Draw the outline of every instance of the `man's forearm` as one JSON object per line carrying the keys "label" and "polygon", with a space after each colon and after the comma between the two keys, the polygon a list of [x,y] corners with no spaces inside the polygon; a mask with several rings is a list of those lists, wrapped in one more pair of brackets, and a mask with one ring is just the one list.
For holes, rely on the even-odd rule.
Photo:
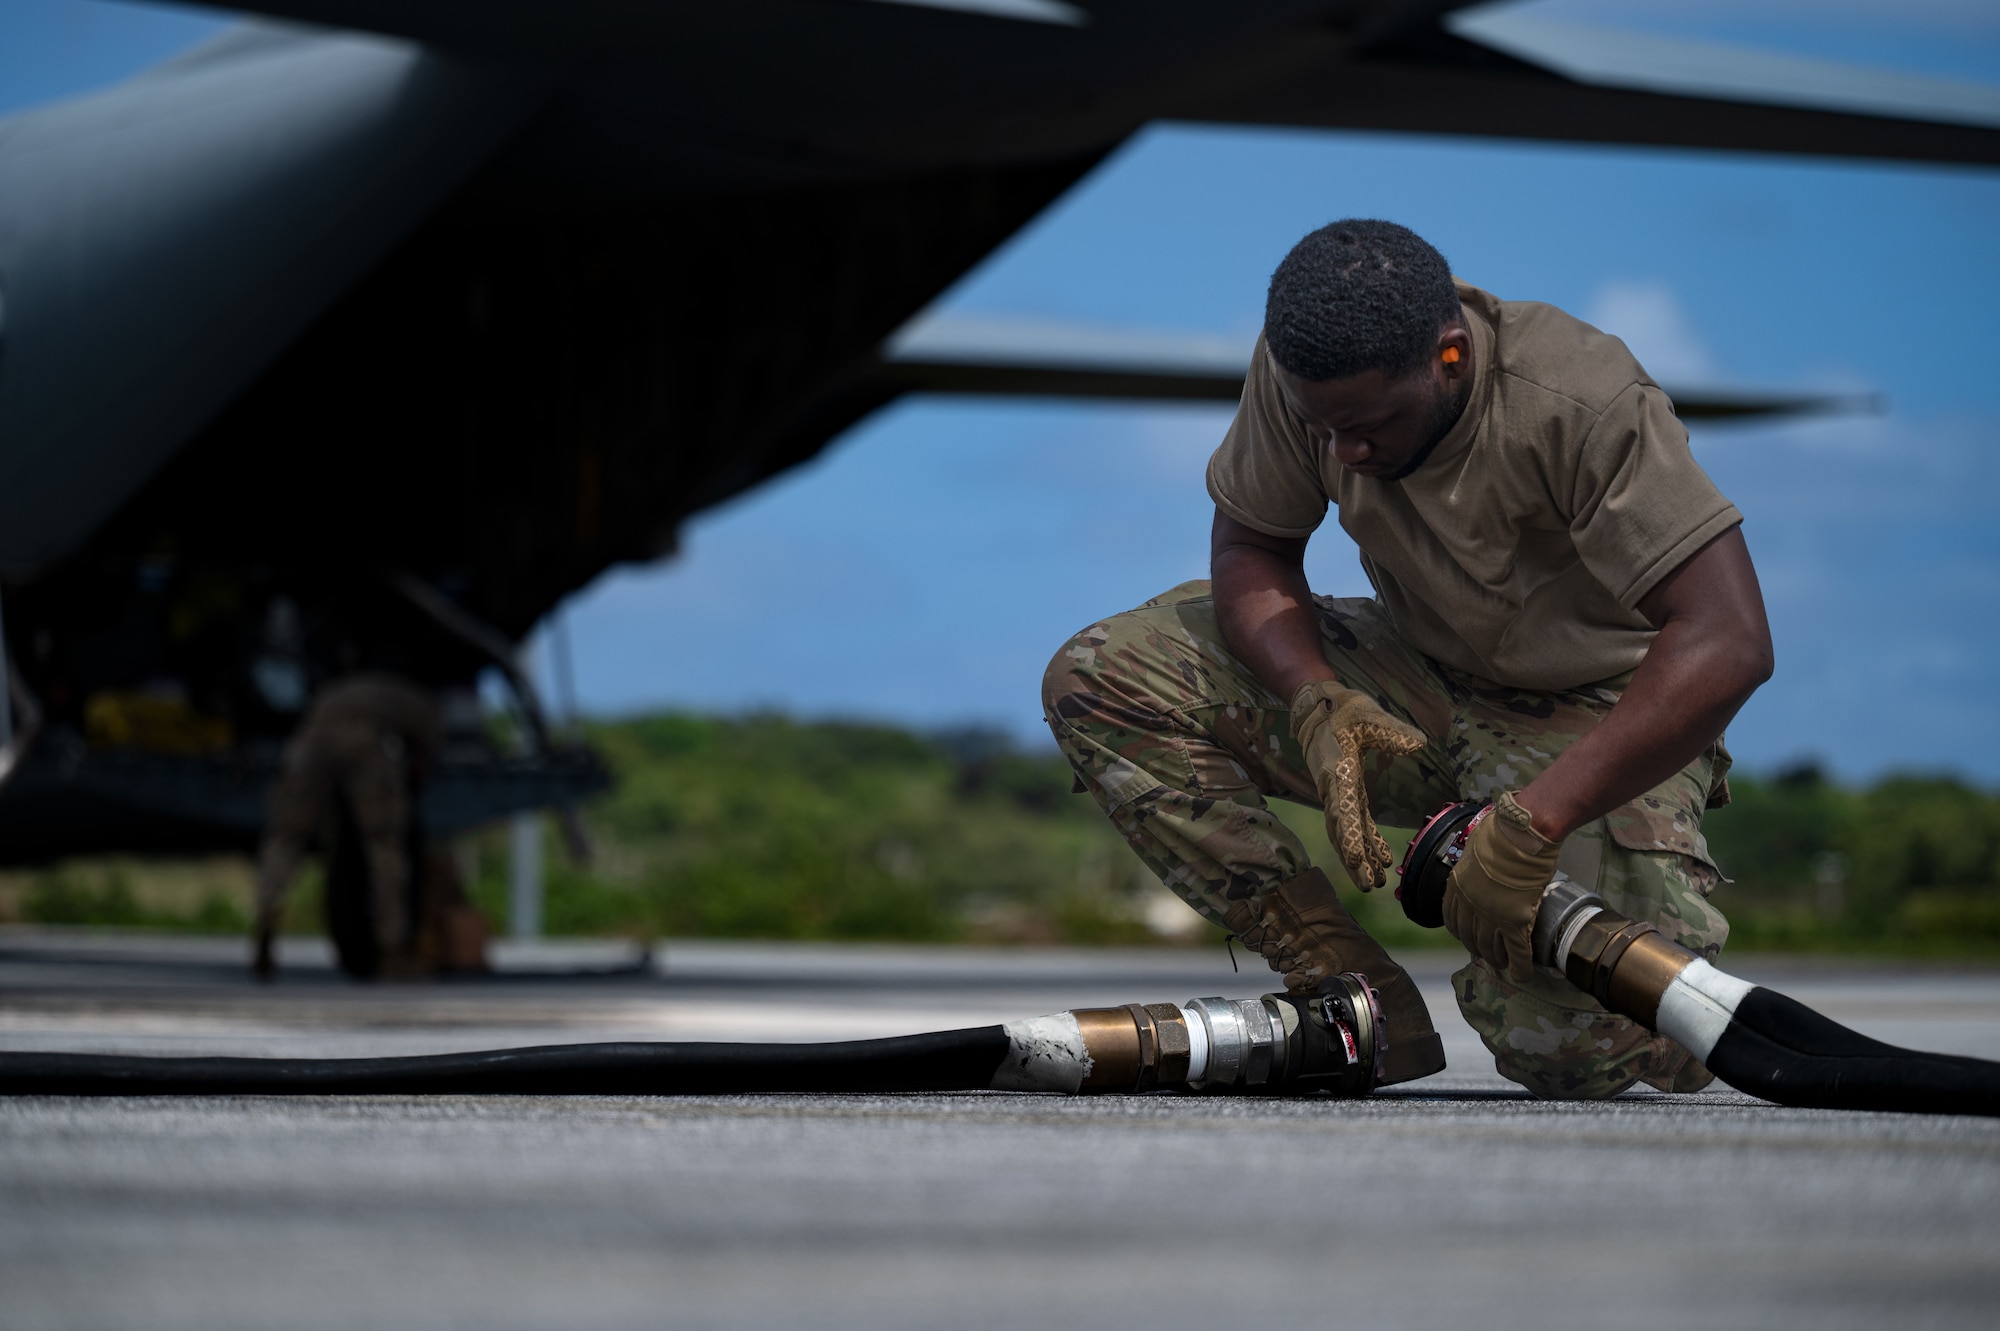
{"label": "man's forearm", "polygon": [[1661,582],[1639,607],[1660,629],[1628,688],[1601,725],[1575,743],[1517,796],[1540,834],[1555,842],[1668,779],[1713,744],[1740,707],[1773,671],[1773,651],[1760,590],[1740,529],[1733,528],[1716,538]]}
{"label": "man's forearm", "polygon": [[1251,546],[1238,545],[1217,550],[1212,557],[1211,572],[1219,624],[1227,645],[1277,697],[1289,701],[1302,685],[1312,680],[1336,678],[1322,650],[1317,618],[1302,568],[1283,556]]}
{"label": "man's forearm", "polygon": [[1535,829],[1550,840],[1559,840],[1667,780],[1712,745],[1764,677],[1754,660],[1724,643],[1689,643],[1675,640],[1675,625],[1662,631],[1623,696],[1601,724],[1574,744],[1517,796],[1521,805],[1531,813]]}

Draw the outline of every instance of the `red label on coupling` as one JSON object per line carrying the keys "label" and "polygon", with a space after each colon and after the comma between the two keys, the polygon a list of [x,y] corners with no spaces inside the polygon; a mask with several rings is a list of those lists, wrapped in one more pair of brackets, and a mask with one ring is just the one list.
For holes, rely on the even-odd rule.
{"label": "red label on coupling", "polygon": [[1336,1020],[1334,1024],[1338,1030],[1342,1041],[1347,1061],[1350,1065],[1358,1062],[1358,1048],[1352,1033],[1346,1023]]}

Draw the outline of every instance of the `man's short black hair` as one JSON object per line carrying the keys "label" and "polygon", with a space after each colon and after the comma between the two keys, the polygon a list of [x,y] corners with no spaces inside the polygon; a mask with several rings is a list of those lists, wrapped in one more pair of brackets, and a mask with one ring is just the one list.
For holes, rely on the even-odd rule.
{"label": "man's short black hair", "polygon": [[1440,329],[1462,312],[1447,260],[1432,246],[1406,227],[1382,220],[1345,219],[1313,231],[1294,246],[1274,273],[1268,290],[1265,329],[1269,351],[1280,367],[1308,381],[1339,379],[1376,369],[1393,380],[1421,366],[1434,349]]}

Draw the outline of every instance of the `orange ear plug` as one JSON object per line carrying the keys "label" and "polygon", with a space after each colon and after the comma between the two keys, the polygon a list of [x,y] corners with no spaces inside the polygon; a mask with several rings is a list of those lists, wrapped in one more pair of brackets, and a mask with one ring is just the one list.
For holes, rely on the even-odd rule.
{"label": "orange ear plug", "polygon": [[1448,346],[1442,351],[1441,356],[1442,361],[1447,364],[1457,364],[1461,358],[1459,349],[1454,346]]}

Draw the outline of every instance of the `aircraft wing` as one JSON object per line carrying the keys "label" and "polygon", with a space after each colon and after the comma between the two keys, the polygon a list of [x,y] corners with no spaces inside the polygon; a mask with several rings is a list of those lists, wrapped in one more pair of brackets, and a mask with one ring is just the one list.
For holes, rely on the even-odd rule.
{"label": "aircraft wing", "polygon": [[1093,3],[1075,4],[1062,0],[748,0],[719,6],[707,0],[416,0],[228,0],[219,7],[331,28],[371,32],[462,51],[535,59],[618,44],[660,44],[678,41],[736,19],[719,11],[735,10],[753,26],[775,27],[779,21],[818,14],[851,23],[855,10],[876,11],[882,24],[921,22],[919,11],[958,18],[1074,28],[1091,26]]}
{"label": "aircraft wing", "polygon": [[915,320],[889,341],[879,374],[882,380],[904,392],[973,396],[1070,397],[1235,402],[1241,395],[1250,347],[1227,339],[1082,326],[1055,321],[942,314]]}
{"label": "aircraft wing", "polygon": [[1506,4],[1476,6],[1414,2],[1377,8],[1375,22],[1322,30],[1259,70],[1246,70],[1237,83],[1191,99],[1183,114],[1189,119],[1728,150],[1990,164],[2000,161],[2000,91],[1988,86],[1898,75],[1868,68],[1545,19]]}
{"label": "aircraft wing", "polygon": [[[890,340],[877,378],[896,393],[989,397],[1076,398],[1235,403],[1240,397],[1250,356],[1250,346],[1215,337],[1091,327],[1043,320],[938,313],[912,322]],[[1882,410],[1879,397],[1682,384],[1665,388],[1683,420],[1726,421]]]}
{"label": "aircraft wing", "polygon": [[924,106],[903,99],[895,76],[884,83],[881,114],[926,122],[939,133],[964,128],[953,109],[1003,97],[1014,144],[1050,149],[1077,132],[1122,134],[1154,118],[1992,164],[2000,162],[2000,89],[1545,18],[1506,3],[1477,5],[1458,0],[1244,0],[1225,6],[1186,0],[746,0],[727,5],[637,0],[234,0],[233,9],[410,38],[439,47],[530,61],[582,57],[656,66],[664,76],[714,65],[723,49],[759,51],[758,68],[742,71],[741,88],[772,81],[771,93],[792,103],[827,106],[829,136],[841,129],[837,72],[877,62],[951,72],[954,86]]}

